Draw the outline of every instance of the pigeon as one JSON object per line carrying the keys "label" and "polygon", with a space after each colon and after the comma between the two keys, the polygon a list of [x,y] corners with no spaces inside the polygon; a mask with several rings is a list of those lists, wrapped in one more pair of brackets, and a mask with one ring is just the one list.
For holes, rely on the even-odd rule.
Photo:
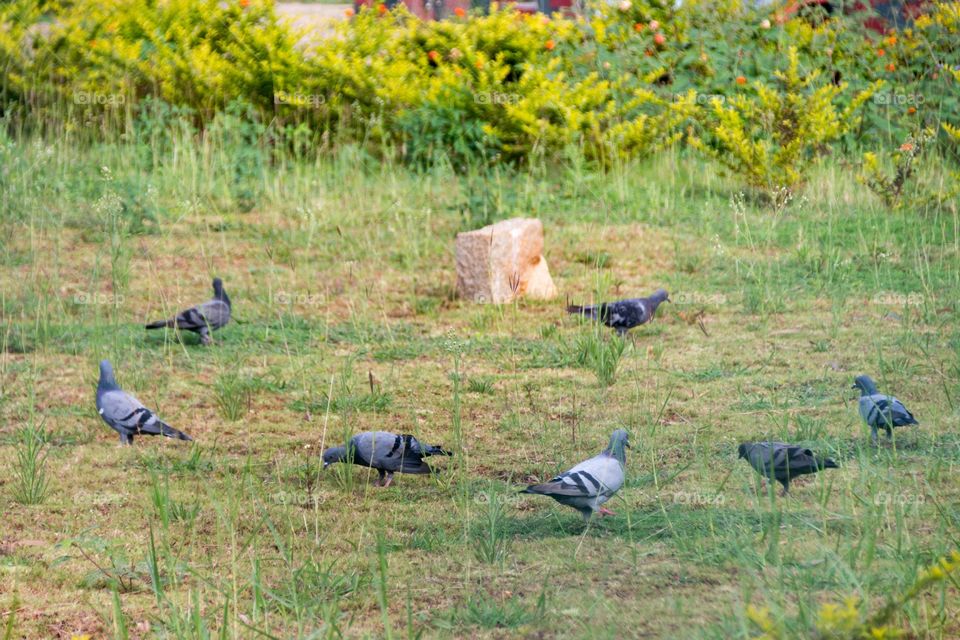
{"label": "pigeon", "polygon": [[158,418],[136,398],[120,389],[115,380],[111,363],[107,359],[100,362],[100,375],[96,396],[96,406],[101,417],[109,426],[119,433],[121,444],[132,445],[135,435],[161,435],[171,438],[189,441],[193,440],[190,436],[170,426]]}
{"label": "pigeon", "polygon": [[434,470],[422,458],[435,455],[453,456],[440,446],[421,444],[414,436],[407,434],[398,435],[390,432],[377,431],[360,433],[351,438],[347,446],[339,446],[326,449],[322,456],[324,469],[334,463],[351,461],[355,464],[376,469],[379,474],[376,486],[388,487],[392,482],[394,472],[417,474],[428,474]]}
{"label": "pigeon", "polygon": [[630,299],[596,305],[584,306],[573,305],[566,308],[568,313],[577,314],[600,321],[607,326],[614,329],[621,338],[632,328],[649,322],[653,317],[659,305],[665,301],[670,301],[666,290],[661,288],[648,297]]}
{"label": "pigeon", "polygon": [[213,342],[210,332],[219,329],[228,323],[231,317],[231,301],[224,289],[221,278],[214,278],[212,283],[214,296],[211,300],[185,310],[171,319],[156,321],[145,325],[146,329],[169,328],[174,328],[198,333],[202,344],[208,345]]}
{"label": "pigeon", "polygon": [[580,512],[586,522],[596,511],[603,515],[614,515],[614,513],[602,506],[621,488],[625,480],[624,467],[626,460],[625,448],[629,447],[628,434],[625,430],[619,429],[612,433],[608,447],[596,456],[580,463],[569,470],[556,476],[547,482],[529,486],[520,492],[549,496],[560,503],[573,508]]}
{"label": "pigeon", "polygon": [[888,440],[892,438],[893,427],[897,427],[915,424],[919,424],[915,418],[897,398],[879,393],[874,381],[868,375],[862,375],[855,378],[855,382],[852,388],[860,389],[859,412],[862,418],[871,429],[872,443],[877,444],[878,429],[882,428],[886,430]]}
{"label": "pigeon", "polygon": [[830,458],[819,458],[810,449],[799,446],[776,442],[741,443],[738,450],[738,457],[746,459],[751,466],[761,475],[779,481],[783,487],[783,496],[788,493],[790,480],[801,475],[816,473],[823,469],[840,467]]}

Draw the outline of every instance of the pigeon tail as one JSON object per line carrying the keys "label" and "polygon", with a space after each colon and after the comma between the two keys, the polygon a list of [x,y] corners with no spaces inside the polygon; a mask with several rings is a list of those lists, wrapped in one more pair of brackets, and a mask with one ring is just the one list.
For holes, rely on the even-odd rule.
{"label": "pigeon tail", "polygon": [[145,325],[145,329],[156,329],[160,328],[173,327],[173,320],[160,320]]}
{"label": "pigeon tail", "polygon": [[162,436],[187,441],[193,441],[193,438],[185,433],[178,430],[165,423],[160,422]]}
{"label": "pigeon tail", "polygon": [[[591,306],[571,305],[566,308],[567,312],[571,314],[578,314],[596,320],[598,319],[598,306]],[[603,305],[600,305],[601,313],[602,314]]]}

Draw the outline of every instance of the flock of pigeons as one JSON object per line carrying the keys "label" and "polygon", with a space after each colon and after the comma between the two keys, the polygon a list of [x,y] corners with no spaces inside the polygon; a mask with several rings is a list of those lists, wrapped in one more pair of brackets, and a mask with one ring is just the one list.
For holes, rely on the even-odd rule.
{"label": "flock of pigeons", "polygon": [[[624,429],[613,431],[607,449],[546,482],[529,486],[521,492],[547,496],[580,512],[586,521],[594,514],[614,515],[603,506],[622,487],[629,437]],[[339,462],[351,463],[374,469],[378,472],[377,486],[389,487],[395,473],[426,474],[434,471],[423,459],[435,455],[453,455],[439,446],[422,444],[412,435],[378,431],[356,434],[346,445],[328,448],[322,453],[323,467]],[[102,419],[119,434],[122,444],[132,445],[135,435],[159,435],[184,440],[193,440],[190,436],[165,423],[133,396],[117,386],[111,363],[104,359],[100,364],[100,374],[95,404]],[[839,466],[831,459],[818,456],[806,447],[770,441],[742,443],[737,451],[760,475],[780,483],[786,496],[792,478]],[[211,333],[227,324],[231,318],[232,305],[220,279],[213,279],[214,298],[182,312],[172,318],[147,324],[146,329],[166,328],[197,333],[204,346],[213,343]],[[659,305],[669,299],[667,291],[659,289],[651,296],[589,306],[570,306],[566,310],[601,322],[623,336],[627,331],[652,319]],[[919,424],[901,402],[894,397],[879,393],[875,383],[868,375],[856,377],[853,387],[860,390],[859,413],[871,430],[872,442],[876,444],[879,429],[884,429],[889,440],[894,427]]]}

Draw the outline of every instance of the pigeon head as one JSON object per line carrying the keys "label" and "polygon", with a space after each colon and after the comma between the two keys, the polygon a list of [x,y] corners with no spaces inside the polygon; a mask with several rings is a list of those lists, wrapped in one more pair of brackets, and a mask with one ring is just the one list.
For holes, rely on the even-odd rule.
{"label": "pigeon head", "polygon": [[669,295],[667,291],[663,288],[659,288],[649,297],[658,304],[665,301],[670,303]]}
{"label": "pigeon head", "polygon": [[214,299],[220,300],[224,302],[229,306],[230,304],[230,300],[225,291],[223,287],[223,283],[220,277],[215,277],[212,283],[214,294]]}
{"label": "pigeon head", "polygon": [[347,457],[346,447],[340,446],[327,448],[322,455],[323,467],[325,469],[332,464],[344,461]]}
{"label": "pigeon head", "polygon": [[821,469],[839,468],[839,465],[835,461],[830,458],[827,458],[821,461],[818,459],[819,467]]}
{"label": "pigeon head", "polygon": [[622,465],[625,461],[625,448],[629,448],[629,435],[627,431],[622,429],[617,429],[612,433],[607,449],[603,452],[618,459]]}
{"label": "pigeon head", "polygon": [[852,387],[861,391],[861,395],[872,395],[877,393],[877,388],[875,382],[867,375],[860,375],[855,378],[855,381]]}
{"label": "pigeon head", "polygon": [[743,458],[743,459],[747,458],[747,445],[748,444],[744,443],[739,445],[738,450],[738,459]]}
{"label": "pigeon head", "polygon": [[114,377],[113,369],[110,361],[105,359],[100,362],[99,367],[100,375],[98,385],[98,389],[105,390],[115,389],[119,388]]}

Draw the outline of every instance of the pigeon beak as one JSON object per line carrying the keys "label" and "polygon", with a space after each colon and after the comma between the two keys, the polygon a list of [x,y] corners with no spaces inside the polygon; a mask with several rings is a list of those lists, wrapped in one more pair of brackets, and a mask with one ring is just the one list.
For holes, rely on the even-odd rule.
{"label": "pigeon beak", "polygon": [[326,470],[326,468],[330,466],[330,463],[328,462],[324,462],[321,469]]}
{"label": "pigeon beak", "polygon": [[852,389],[856,389],[858,388],[856,384],[852,384],[850,388]]}

